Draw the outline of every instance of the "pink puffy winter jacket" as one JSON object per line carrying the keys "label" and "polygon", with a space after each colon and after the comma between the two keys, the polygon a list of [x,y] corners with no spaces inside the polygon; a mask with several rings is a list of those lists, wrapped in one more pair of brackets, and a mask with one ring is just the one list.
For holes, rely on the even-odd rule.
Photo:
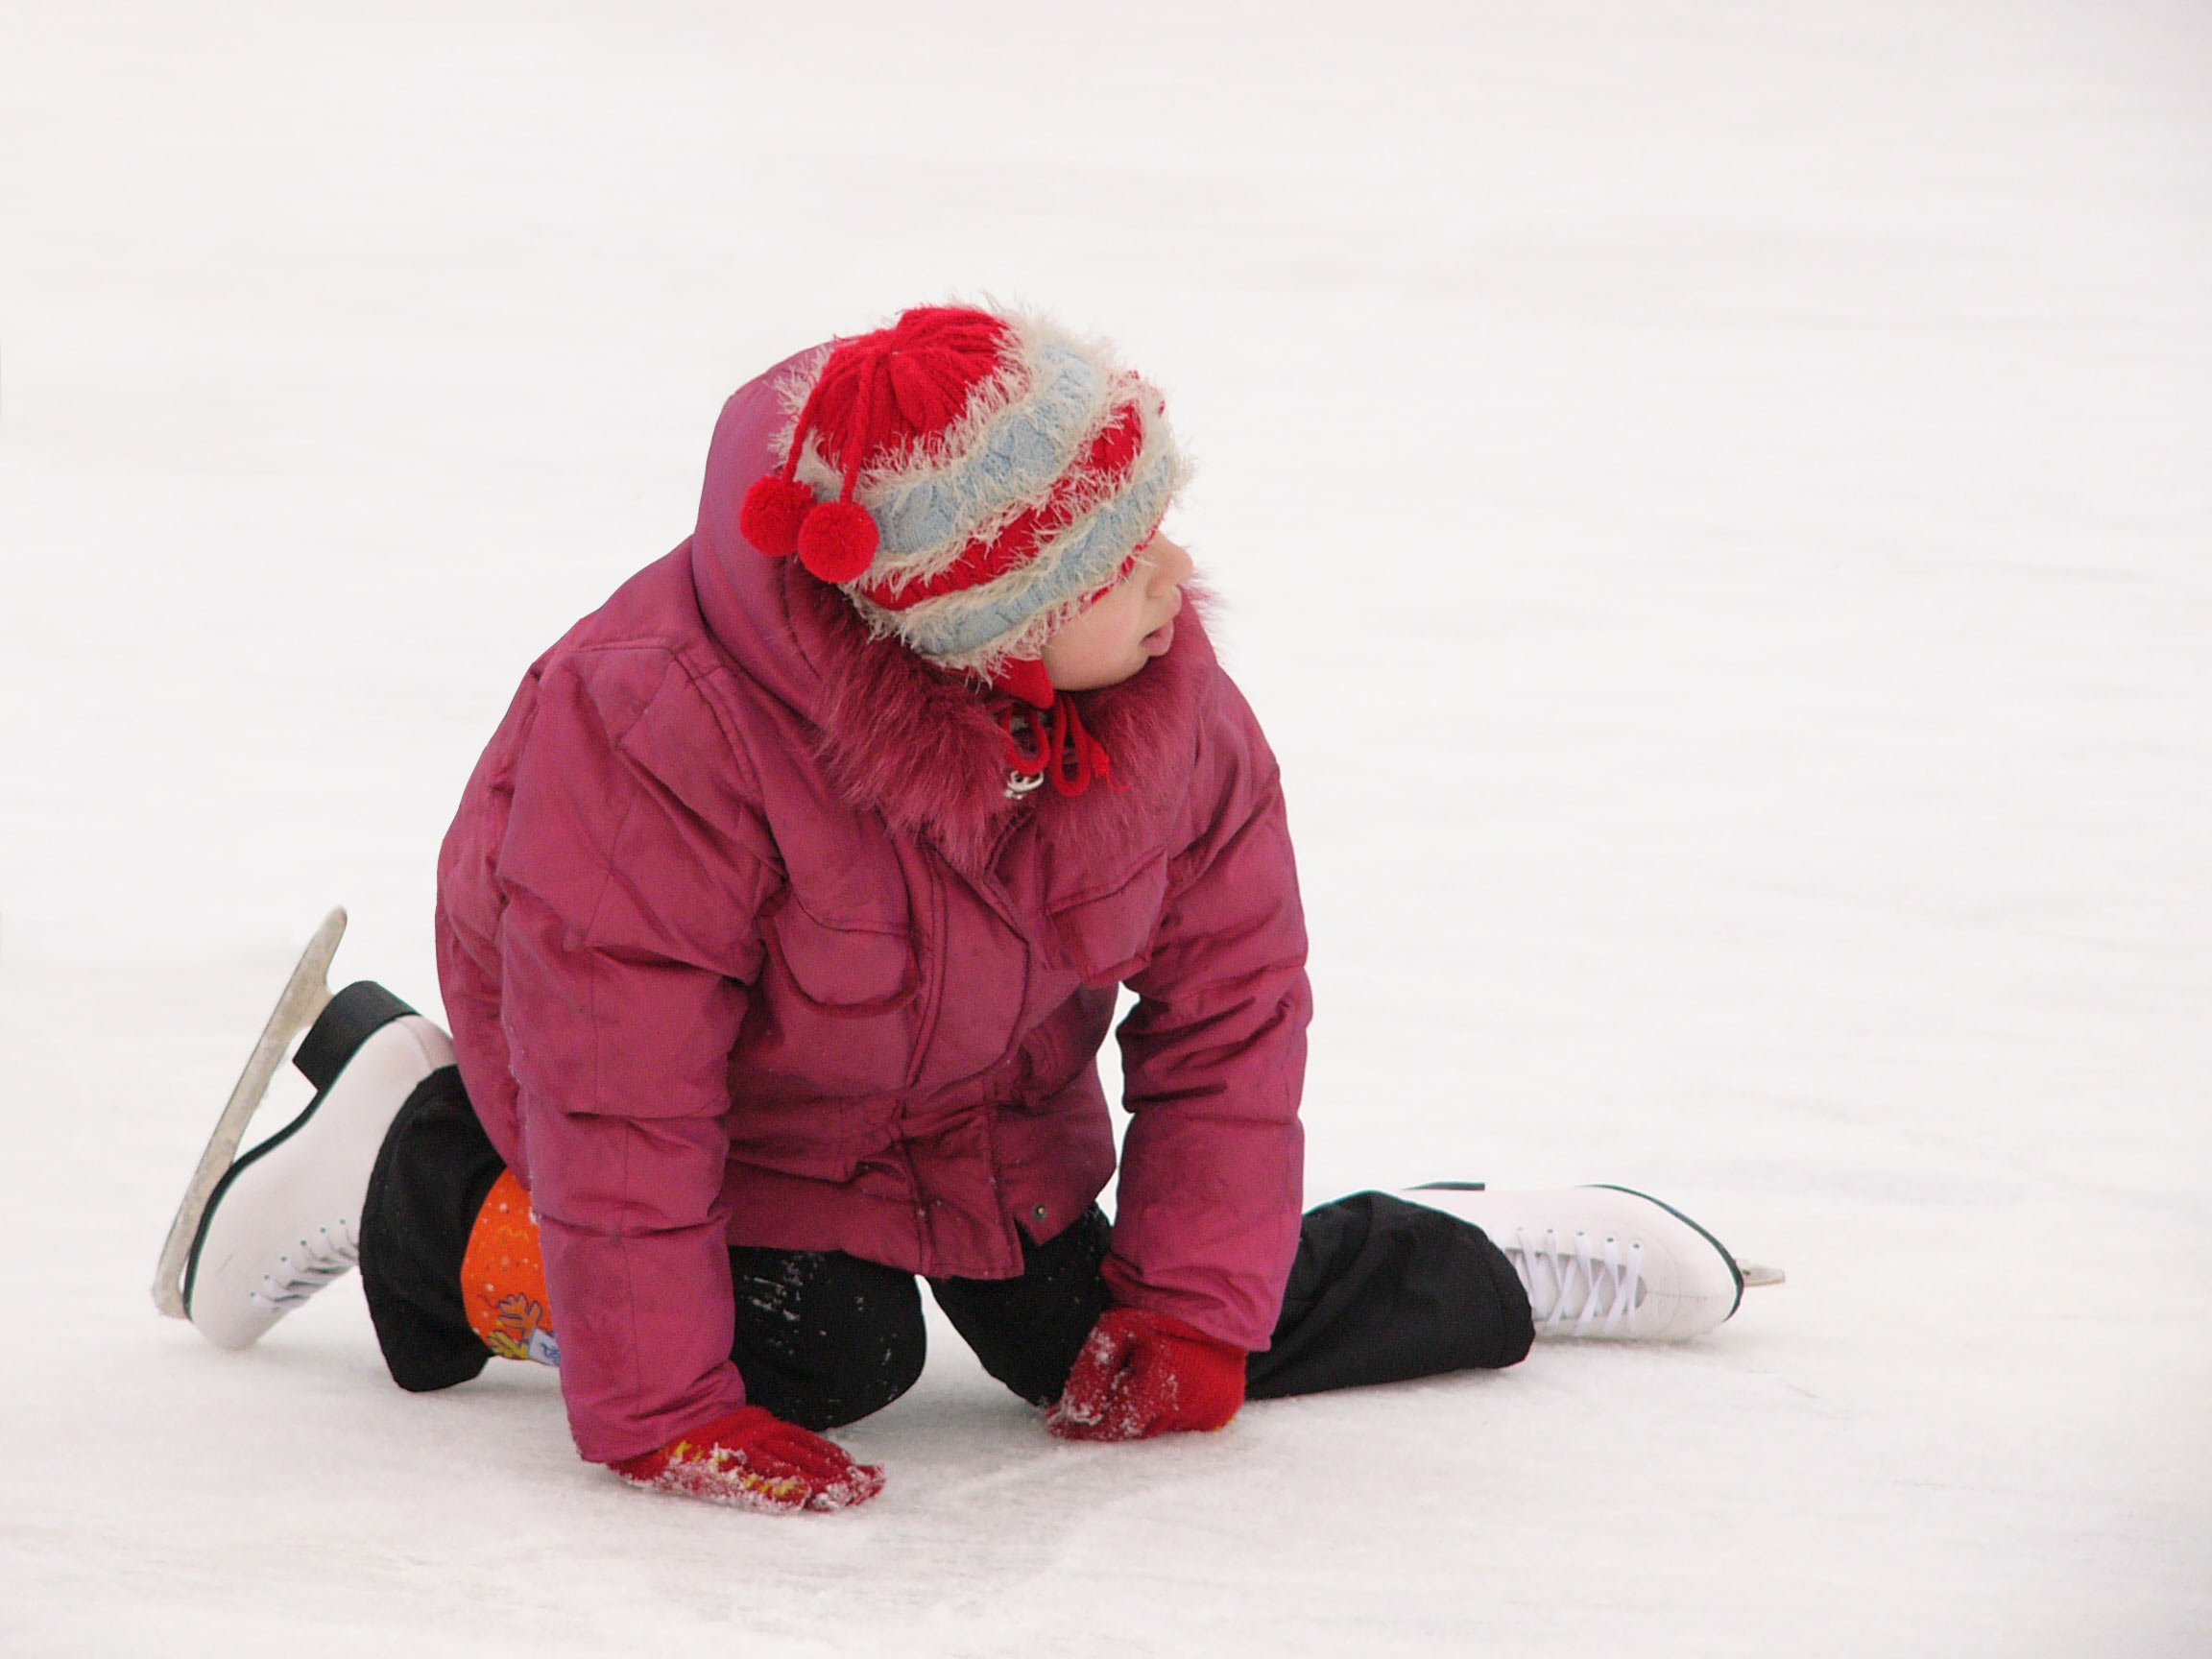
{"label": "pink puffy winter jacket", "polygon": [[444,993],[468,1090],[491,1138],[534,1196],[563,1347],[562,1382],[580,1451],[602,1462],[641,1453],[745,1401],[733,1362],[728,1244],[840,1251],[922,1274],[993,1279],[1020,1272],[1022,1238],[1048,1239],[1082,1213],[1115,1169],[1110,1119],[1094,1066],[1121,982],[1142,999],[1120,1030],[1129,1112],[1108,1282],[1119,1302],[1160,1310],[1247,1350],[1267,1345],[1297,1237],[1302,1193],[1299,1105],[1309,1006],[1303,926],[1275,760],[1190,610],[1169,652],[1120,685],[1082,695],[1083,716],[1129,787],[1011,797],[992,703],[866,627],[835,589],[752,550],[735,528],[744,489],[770,466],[780,367],[732,397],[715,432],[696,535],[629,582],[534,665],[473,774],[441,856],[438,946]]}

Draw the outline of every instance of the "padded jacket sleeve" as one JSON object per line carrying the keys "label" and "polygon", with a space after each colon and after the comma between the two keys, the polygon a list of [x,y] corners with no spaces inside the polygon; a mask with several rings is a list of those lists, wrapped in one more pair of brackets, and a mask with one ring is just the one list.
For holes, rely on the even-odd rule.
{"label": "padded jacket sleeve", "polygon": [[1254,1351],[1268,1346],[1296,1246],[1303,1202],[1303,1133],[1298,1119],[1310,998],[1305,969],[1307,944],[1282,791],[1273,757],[1241,697],[1223,676],[1199,746],[1196,836],[1171,863],[1167,895],[1146,964],[1127,981],[1141,1000],[1120,1030],[1127,1108],[1133,1116],[1124,1142],[1114,1239],[1105,1274],[1116,1301],[1173,1314],[1215,1337]]}
{"label": "padded jacket sleeve", "polygon": [[776,880],[773,847],[748,801],[741,751],[709,740],[719,728],[681,661],[649,645],[578,650],[547,665],[532,729],[516,769],[513,805],[497,865],[502,1022],[518,1095],[522,1170],[541,1230],[548,1290],[562,1353],[562,1384],[579,1449],[587,1458],[609,1463],[650,1450],[745,1403],[744,1385],[730,1358],[731,1291],[721,1192],[728,1144],[728,1059],[761,956],[753,918]]}

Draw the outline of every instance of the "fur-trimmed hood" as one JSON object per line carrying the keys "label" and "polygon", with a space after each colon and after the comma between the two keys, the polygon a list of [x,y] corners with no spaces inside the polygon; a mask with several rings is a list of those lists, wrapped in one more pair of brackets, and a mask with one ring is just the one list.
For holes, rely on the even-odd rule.
{"label": "fur-trimmed hood", "polygon": [[892,830],[925,836],[961,869],[979,870],[1016,814],[1035,812],[1041,834],[1070,856],[1103,860],[1178,801],[1191,773],[1202,709],[1219,671],[1196,604],[1185,607],[1171,649],[1127,682],[1073,698],[1087,729],[1112,757],[1111,777],[1070,798],[1048,783],[1022,798],[1010,797],[1003,718],[1013,700],[922,660],[894,637],[878,637],[838,590],[815,579],[795,560],[767,560],[738,531],[738,506],[752,482],[776,466],[775,440],[784,411],[773,390],[784,372],[780,367],[731,398],[710,448],[690,564],[704,617],[718,643],[755,681],[799,713],[814,729],[825,768],[848,805],[880,812]]}

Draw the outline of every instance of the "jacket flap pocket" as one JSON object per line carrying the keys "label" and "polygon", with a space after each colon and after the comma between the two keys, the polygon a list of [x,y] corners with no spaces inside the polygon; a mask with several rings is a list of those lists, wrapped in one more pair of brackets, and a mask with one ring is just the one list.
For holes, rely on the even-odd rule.
{"label": "jacket flap pocket", "polygon": [[1149,861],[1124,881],[1110,890],[1053,910],[1050,915],[1052,935],[1067,965],[1074,969],[1088,984],[1118,982],[1142,968],[1160,920],[1167,883],[1166,861],[1161,857]]}
{"label": "jacket flap pocket", "polygon": [[862,926],[836,926],[815,919],[795,897],[762,916],[762,932],[771,955],[801,998],[814,1008],[832,1015],[863,1016],[885,1012],[912,998],[920,983],[920,972],[914,944],[908,930]]}

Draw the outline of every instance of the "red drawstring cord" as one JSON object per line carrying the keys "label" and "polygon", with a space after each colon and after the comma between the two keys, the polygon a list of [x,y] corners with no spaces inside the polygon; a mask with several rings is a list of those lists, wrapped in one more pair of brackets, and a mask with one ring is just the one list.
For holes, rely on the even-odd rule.
{"label": "red drawstring cord", "polygon": [[[1080,796],[1097,779],[1118,793],[1129,786],[1112,777],[1112,761],[1108,751],[1085,730],[1073,699],[1065,692],[1057,694],[1049,710],[1039,712],[1010,705],[999,717],[1007,762],[1013,771],[1026,778],[1048,777],[1058,792],[1067,797]],[[1025,752],[1016,734],[1017,713],[1028,714],[1028,724],[1039,739],[1036,753]]]}

